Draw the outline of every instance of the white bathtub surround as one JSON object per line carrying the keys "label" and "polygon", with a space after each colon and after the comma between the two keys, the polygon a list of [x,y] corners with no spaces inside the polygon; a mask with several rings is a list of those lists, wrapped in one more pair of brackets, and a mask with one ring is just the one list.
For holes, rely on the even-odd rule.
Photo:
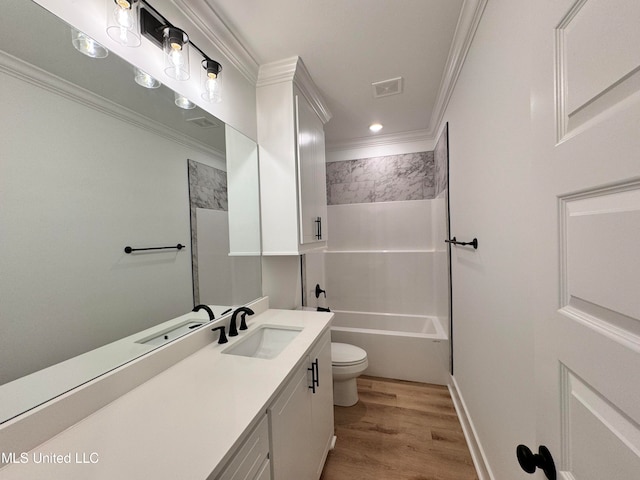
{"label": "white bathtub surround", "polygon": [[329,228],[332,232],[327,252],[313,255],[323,257],[322,268],[318,268],[317,257],[307,262],[307,305],[316,306],[316,301],[310,292],[320,277],[325,283],[318,281],[327,292],[326,304],[336,315],[332,329],[332,341],[356,345],[367,352],[369,364],[365,374],[408,380],[442,384],[447,384],[449,364],[448,323],[447,257],[443,234],[446,230],[444,199],[334,205],[328,207]]}
{"label": "white bathtub surround", "polygon": [[445,329],[437,316],[406,315],[332,310],[335,314],[332,326],[332,341],[346,343],[360,347],[367,352],[368,364],[366,375],[445,385],[448,379],[449,351],[448,339]]}

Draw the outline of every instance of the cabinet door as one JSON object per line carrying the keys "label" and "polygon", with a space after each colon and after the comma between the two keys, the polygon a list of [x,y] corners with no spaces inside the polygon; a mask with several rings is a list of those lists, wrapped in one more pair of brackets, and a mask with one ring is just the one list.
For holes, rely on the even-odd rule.
{"label": "cabinet door", "polygon": [[299,216],[299,237],[302,244],[324,241],[323,228],[326,233],[326,180],[324,172],[326,171],[325,160],[323,123],[310,105],[302,95],[296,95],[295,100],[296,108],[298,188]]}
{"label": "cabinet door", "polygon": [[242,446],[238,449],[230,463],[221,474],[215,477],[216,480],[225,480],[266,479],[270,478],[264,476],[265,464],[268,465],[269,449],[269,439],[268,422],[266,416],[249,436]]}
{"label": "cabinet door", "polygon": [[269,416],[271,428],[273,480],[303,480],[312,479],[315,472],[315,462],[311,459],[310,444],[312,427],[311,422],[311,403],[309,399],[310,392],[308,378],[307,365],[305,364],[297,371],[292,379],[269,409]]}
{"label": "cabinet door", "polygon": [[331,355],[331,343],[330,332],[327,332],[320,341],[318,345],[311,353],[310,358],[312,362],[317,361],[318,382],[315,394],[311,395],[312,407],[312,423],[313,427],[312,456],[315,463],[315,479],[320,477],[332,440],[334,432],[333,385]]}

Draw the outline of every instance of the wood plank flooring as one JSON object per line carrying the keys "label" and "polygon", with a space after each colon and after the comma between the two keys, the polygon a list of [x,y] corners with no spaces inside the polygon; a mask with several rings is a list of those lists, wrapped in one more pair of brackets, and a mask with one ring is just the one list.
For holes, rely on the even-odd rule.
{"label": "wood plank flooring", "polygon": [[334,407],[335,419],[336,447],[329,454],[320,480],[478,480],[448,389],[442,386],[362,376],[358,378],[359,403],[352,407]]}

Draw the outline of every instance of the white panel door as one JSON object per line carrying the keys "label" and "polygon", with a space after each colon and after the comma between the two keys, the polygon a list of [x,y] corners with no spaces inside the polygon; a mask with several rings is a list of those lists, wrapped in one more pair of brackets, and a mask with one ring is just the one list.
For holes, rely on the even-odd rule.
{"label": "white panel door", "polygon": [[[533,293],[539,301],[536,316],[537,445],[528,445],[536,454],[540,445],[547,446],[555,461],[558,478],[582,480],[631,480],[640,478],[640,251],[640,15],[640,2],[633,0],[541,0],[531,9],[534,37],[531,45],[533,78],[531,99],[533,144],[532,177],[537,194],[535,225],[540,225],[539,237],[531,239],[531,248],[542,261]],[[545,478],[539,469],[534,478]]]}

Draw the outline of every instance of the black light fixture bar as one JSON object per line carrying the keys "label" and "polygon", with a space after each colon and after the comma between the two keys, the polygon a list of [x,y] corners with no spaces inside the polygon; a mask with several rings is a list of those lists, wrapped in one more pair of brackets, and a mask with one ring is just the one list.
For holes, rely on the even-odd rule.
{"label": "black light fixture bar", "polygon": [[[161,14],[154,8],[145,1],[141,0],[140,15],[140,33],[153,42],[157,46],[162,49],[163,41],[163,31],[165,27],[169,27],[176,28]],[[189,40],[189,44],[203,56],[205,60],[211,60],[199,47]]]}

